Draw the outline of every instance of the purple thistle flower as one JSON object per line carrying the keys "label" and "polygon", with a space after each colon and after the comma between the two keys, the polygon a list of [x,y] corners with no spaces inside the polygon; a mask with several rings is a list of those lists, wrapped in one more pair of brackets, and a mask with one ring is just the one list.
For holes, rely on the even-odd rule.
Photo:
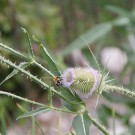
{"label": "purple thistle flower", "polygon": [[75,92],[82,98],[87,98],[91,95],[94,94],[94,93],[97,89],[99,85],[101,76],[99,72],[90,67],[85,68],[81,68],[80,67],[76,68],[69,68],[63,73],[61,77],[62,77],[62,83],[63,87],[65,87],[69,88]]}
{"label": "purple thistle flower", "polygon": [[65,87],[69,88],[71,86],[74,81],[75,77],[74,69],[73,68],[69,68],[63,73],[62,78],[62,85]]}

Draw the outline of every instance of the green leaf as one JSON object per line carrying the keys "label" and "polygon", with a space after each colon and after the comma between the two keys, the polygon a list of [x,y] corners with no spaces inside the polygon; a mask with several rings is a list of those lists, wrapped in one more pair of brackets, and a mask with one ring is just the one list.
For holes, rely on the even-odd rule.
{"label": "green leaf", "polygon": [[66,96],[66,97],[69,101],[73,101],[71,102],[75,104],[72,104],[67,101],[62,99],[62,104],[69,110],[73,112],[79,112],[84,111],[85,107],[85,103],[76,95],[70,92],[70,90],[62,87],[60,87],[61,93],[61,94]]}
{"label": "green leaf", "polygon": [[72,122],[73,127],[75,130],[77,135],[89,135],[89,129],[91,125],[91,120],[89,116],[87,111],[86,110],[83,114],[77,115],[73,120],[73,124]]}
{"label": "green leaf", "polygon": [[[90,43],[94,42],[102,37],[106,34],[111,30],[112,30],[112,28],[113,24],[111,22],[107,23],[103,23],[96,26],[80,36],[83,37],[88,44],[92,44]],[[87,44],[79,37],[70,44],[69,45],[67,48],[65,48],[63,52],[60,52],[60,55],[67,55],[71,53],[73,51],[77,49],[81,49],[87,46]]]}
{"label": "green leaf", "polygon": [[[17,69],[15,69],[1,82],[0,85],[1,85],[5,82],[11,78],[19,72]],[[24,68],[30,65],[30,63],[28,62],[23,62],[19,64],[18,67],[23,68]]]}
{"label": "green leaf", "polygon": [[39,108],[28,112],[18,117],[17,120],[21,118],[24,118],[34,116],[40,114],[40,113],[44,113],[50,111],[50,109],[46,107],[41,107],[43,108]]}
{"label": "green leaf", "polygon": [[39,41],[33,34],[33,38],[39,45],[40,51],[43,57],[48,64],[53,74],[55,74],[60,75],[60,71],[58,70],[57,66],[54,61],[45,47],[42,43],[43,42]]}
{"label": "green leaf", "polygon": [[31,58],[35,57],[34,56],[31,42],[30,37],[28,33],[25,28],[21,28],[26,36],[26,37],[28,41],[28,53]]}

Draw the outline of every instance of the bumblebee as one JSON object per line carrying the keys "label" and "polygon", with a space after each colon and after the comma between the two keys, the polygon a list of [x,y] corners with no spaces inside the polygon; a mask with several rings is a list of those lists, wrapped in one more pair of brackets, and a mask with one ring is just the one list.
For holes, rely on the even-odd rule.
{"label": "bumblebee", "polygon": [[58,76],[55,76],[53,79],[55,85],[58,86],[62,85],[62,78]]}

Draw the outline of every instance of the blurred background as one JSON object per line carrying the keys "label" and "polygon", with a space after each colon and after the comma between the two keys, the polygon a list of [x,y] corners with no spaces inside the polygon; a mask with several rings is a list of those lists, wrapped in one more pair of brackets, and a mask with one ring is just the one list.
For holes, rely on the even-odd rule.
{"label": "blurred background", "polygon": [[[101,66],[102,67],[106,66],[106,71],[110,71],[110,78],[116,79],[111,83],[126,87],[132,90],[135,90],[135,9],[135,1],[133,0],[81,0],[0,0],[0,42],[24,53],[27,53],[27,42],[21,29],[22,26],[28,31],[30,35],[36,35],[43,43],[47,43],[47,47],[62,72],[66,67],[83,66],[89,65],[96,68],[91,54],[88,49],[87,44],[79,36],[83,37],[91,46],[91,48]],[[91,98],[86,101],[88,109],[92,116],[94,117],[109,129],[110,133],[113,135],[113,122],[115,119],[115,129],[116,135],[135,135],[135,100],[113,93],[106,93],[99,99],[100,102],[95,110],[95,106],[97,98]],[[32,106],[20,101],[3,96],[0,96],[0,129],[2,133],[3,126],[7,126],[7,135],[31,135],[31,119],[24,119],[16,121],[17,116],[23,113],[19,106],[31,111]],[[17,75],[16,76],[0,86],[0,90],[9,92],[47,104],[47,93],[34,83],[27,80],[25,76]],[[67,133],[70,129],[71,123],[74,115],[65,114],[61,114],[57,112],[50,112],[45,114],[42,114],[36,117],[40,128],[37,128],[37,135],[43,134],[48,135],[59,135]],[[13,69],[11,68],[7,68],[1,65],[0,66],[0,83]],[[35,75],[44,77],[44,80],[50,82],[50,80],[46,77],[46,73],[41,72],[37,67],[31,66],[30,71]],[[41,56],[37,46],[34,42],[32,42],[35,55],[42,64],[47,67],[46,63]],[[20,62],[21,60],[0,48],[0,53],[6,57],[13,61]],[[103,134],[91,125],[90,131],[92,135],[101,135]],[[54,96],[54,105],[60,107],[60,99]],[[115,116],[113,115],[115,111]]]}

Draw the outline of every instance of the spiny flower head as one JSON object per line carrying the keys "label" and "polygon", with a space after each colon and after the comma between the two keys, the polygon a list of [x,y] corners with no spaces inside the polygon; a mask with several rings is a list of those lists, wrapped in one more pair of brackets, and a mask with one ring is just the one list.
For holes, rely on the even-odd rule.
{"label": "spiny flower head", "polygon": [[61,76],[62,82],[63,87],[65,87],[69,88],[75,92],[82,98],[87,98],[91,95],[97,90],[100,83],[101,78],[101,74],[96,70],[94,70],[94,69],[90,67],[84,68],[79,67],[77,68],[69,68],[65,71],[64,72]]}

